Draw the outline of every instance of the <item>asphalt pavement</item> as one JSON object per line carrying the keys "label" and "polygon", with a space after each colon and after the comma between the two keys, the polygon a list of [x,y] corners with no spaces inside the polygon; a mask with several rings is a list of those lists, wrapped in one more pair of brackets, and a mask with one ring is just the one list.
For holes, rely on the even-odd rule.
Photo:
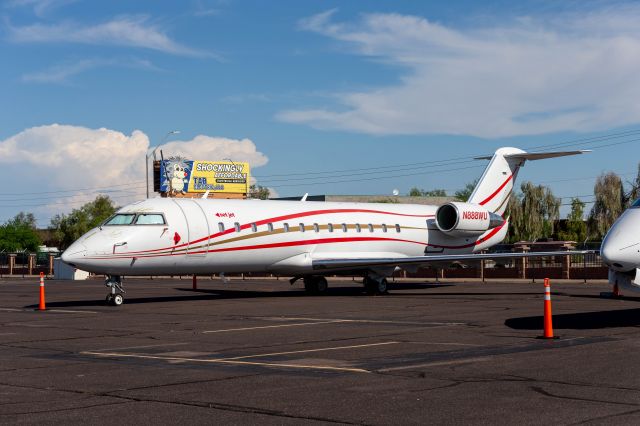
{"label": "asphalt pavement", "polygon": [[38,281],[30,279],[0,280],[0,423],[5,424],[327,424],[331,423],[384,425],[389,424],[640,424],[640,297],[600,298],[600,291],[611,291],[605,283],[552,282],[555,340],[537,339],[542,334],[544,289],[540,282],[399,282],[391,284],[388,296],[366,296],[359,283],[348,280],[331,281],[328,295],[307,297],[299,282],[292,286],[285,280],[223,281],[199,278],[197,291],[189,279],[127,279],[125,301],[119,308],[105,305],[107,290],[99,280],[69,282],[46,280],[47,311],[38,311]]}

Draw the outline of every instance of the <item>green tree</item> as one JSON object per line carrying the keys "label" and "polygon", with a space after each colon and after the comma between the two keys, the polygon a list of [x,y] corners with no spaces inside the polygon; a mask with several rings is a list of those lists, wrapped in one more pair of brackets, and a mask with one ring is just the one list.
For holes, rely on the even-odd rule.
{"label": "green tree", "polygon": [[422,196],[423,195],[423,191],[420,189],[416,187],[412,187],[414,188],[411,188],[408,194],[409,196],[414,197]]}
{"label": "green tree", "polygon": [[264,200],[269,198],[270,194],[270,190],[266,187],[259,185],[255,185],[255,184],[250,186],[249,191],[249,195],[248,193],[249,198],[258,199],[262,199]]}
{"label": "green tree", "polygon": [[1,226],[0,224],[0,249],[9,252],[22,251],[26,250],[30,252],[35,252],[41,244],[41,240],[36,231],[36,222],[33,214],[21,212]]}
{"label": "green tree", "polygon": [[560,231],[558,235],[560,239],[567,241],[572,241],[581,242],[585,240],[587,235],[587,226],[584,220],[585,203],[577,198],[573,198],[571,202],[571,211],[567,217],[566,230]]}
{"label": "green tree", "polygon": [[64,249],[80,237],[91,229],[97,227],[108,218],[114,214],[116,210],[112,200],[107,196],[99,195],[94,201],[87,203],[78,209],[74,209],[69,215],[57,215],[51,220],[50,229],[54,231],[54,236],[60,248]]}
{"label": "green tree", "polygon": [[457,200],[464,202],[468,201],[468,200],[473,192],[478,183],[479,179],[475,179],[474,181],[466,184],[464,188],[455,192],[454,195]]}
{"label": "green tree", "polygon": [[508,218],[509,222],[509,226],[505,240],[509,243],[513,243],[525,240],[523,235],[524,223],[524,217],[522,209],[522,194],[513,193],[508,202],[505,214],[505,218]]}
{"label": "green tree", "polygon": [[510,219],[510,224],[509,241],[534,241],[538,239],[551,237],[554,230],[554,223],[559,217],[559,211],[561,200],[554,196],[550,188],[540,185],[535,185],[530,182],[522,182],[521,187],[522,194],[518,195],[512,196],[507,207],[507,213]]}
{"label": "green tree", "polygon": [[446,197],[447,195],[445,190],[443,189],[436,189],[427,191],[425,190],[420,189],[416,187],[412,187],[414,188],[411,188],[408,195],[414,197],[412,196],[418,197],[416,196],[433,197]]}
{"label": "green tree", "polygon": [[628,183],[632,186],[627,196],[627,201],[626,205],[627,207],[636,200],[640,197],[640,162],[638,165],[638,169],[636,177],[634,181]]}
{"label": "green tree", "polygon": [[626,202],[624,194],[622,182],[619,176],[612,172],[601,174],[596,180],[594,191],[595,202],[590,212],[588,220],[588,231],[590,239],[601,239],[614,222],[624,210]]}

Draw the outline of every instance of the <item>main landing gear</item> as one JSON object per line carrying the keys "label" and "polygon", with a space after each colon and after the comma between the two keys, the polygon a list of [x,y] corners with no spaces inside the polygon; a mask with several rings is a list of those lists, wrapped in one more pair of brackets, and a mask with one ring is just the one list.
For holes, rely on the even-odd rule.
{"label": "main landing gear", "polygon": [[388,294],[388,284],[386,278],[383,277],[375,278],[369,276],[365,276],[363,280],[364,287],[367,294],[372,295],[381,295]]}
{"label": "main landing gear", "polygon": [[326,293],[328,288],[328,284],[326,278],[322,276],[308,276],[303,278],[305,290],[308,294],[321,294]]}
{"label": "main landing gear", "polygon": [[116,276],[108,275],[105,281],[105,285],[110,289],[110,293],[106,297],[106,303],[110,305],[117,306],[121,306],[124,300],[123,294],[126,293],[122,285],[122,281],[120,276]]}

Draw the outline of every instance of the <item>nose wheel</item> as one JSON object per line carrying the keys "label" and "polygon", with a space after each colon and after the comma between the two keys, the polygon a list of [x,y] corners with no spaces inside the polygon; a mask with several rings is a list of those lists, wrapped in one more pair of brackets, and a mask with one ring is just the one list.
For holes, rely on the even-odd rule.
{"label": "nose wheel", "polygon": [[106,276],[105,284],[110,290],[109,294],[106,297],[106,303],[113,306],[119,306],[123,304],[124,300],[124,295],[125,291],[122,285],[122,281],[120,276]]}

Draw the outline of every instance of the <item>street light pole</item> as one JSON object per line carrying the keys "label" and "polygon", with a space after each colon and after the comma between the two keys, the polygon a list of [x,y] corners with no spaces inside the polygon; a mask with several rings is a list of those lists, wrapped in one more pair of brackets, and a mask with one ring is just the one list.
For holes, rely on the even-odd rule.
{"label": "street light pole", "polygon": [[149,196],[149,174],[148,165],[149,159],[152,155],[153,156],[155,160],[155,153],[160,146],[163,145],[168,137],[173,134],[178,134],[181,132],[178,130],[172,130],[165,135],[160,145],[156,146],[151,152],[147,151],[146,157],[145,159],[146,181],[146,197],[148,200]]}

